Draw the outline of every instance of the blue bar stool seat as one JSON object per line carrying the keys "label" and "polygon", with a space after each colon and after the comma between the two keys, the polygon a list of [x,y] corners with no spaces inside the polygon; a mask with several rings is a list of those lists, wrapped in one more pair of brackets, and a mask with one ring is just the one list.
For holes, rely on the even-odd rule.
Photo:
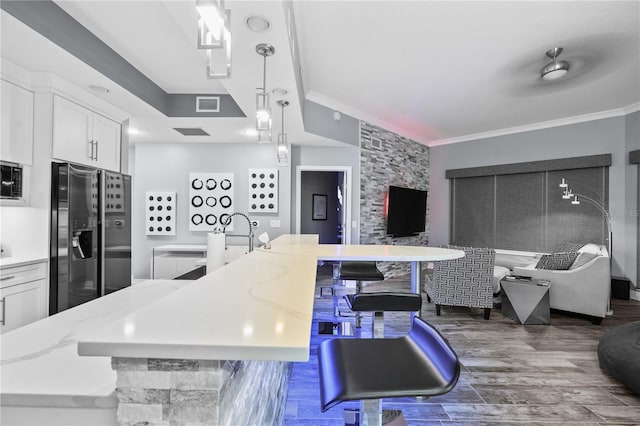
{"label": "blue bar stool seat", "polygon": [[[323,412],[345,401],[419,396],[428,397],[444,394],[452,390],[457,383],[460,373],[460,365],[456,354],[436,329],[418,317],[413,317],[410,334],[397,338],[369,339],[335,338],[321,342],[318,348],[318,358],[321,408]],[[366,419],[369,424],[381,424],[381,412]],[[364,416],[372,416],[368,413]]]}

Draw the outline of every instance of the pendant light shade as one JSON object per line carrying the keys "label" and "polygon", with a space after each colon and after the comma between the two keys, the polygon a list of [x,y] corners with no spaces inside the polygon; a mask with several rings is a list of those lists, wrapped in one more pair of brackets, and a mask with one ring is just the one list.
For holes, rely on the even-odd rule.
{"label": "pendant light shade", "polygon": [[256,45],[256,52],[263,57],[263,78],[262,87],[258,88],[256,94],[256,130],[258,133],[258,143],[267,143],[271,142],[272,117],[270,105],[269,94],[266,88],[266,58],[273,55],[275,52],[275,47],[265,43]]}
{"label": "pendant light shade", "polygon": [[230,10],[224,10],[224,0],[196,0],[196,8],[200,16],[198,23],[198,48],[203,49],[207,51],[207,77],[212,79],[229,78],[231,73],[231,14]]}
{"label": "pendant light shade", "polygon": [[284,116],[284,108],[288,106],[290,102],[282,100],[277,101],[277,103],[281,108],[282,113],[281,116],[282,121],[281,126],[281,133],[278,134],[277,157],[278,161],[278,165],[283,167],[288,165],[289,147],[287,136],[285,131]]}

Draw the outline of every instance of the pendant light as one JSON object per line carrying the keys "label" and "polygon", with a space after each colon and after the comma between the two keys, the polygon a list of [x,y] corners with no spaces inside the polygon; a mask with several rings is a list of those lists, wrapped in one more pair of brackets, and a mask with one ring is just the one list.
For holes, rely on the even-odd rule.
{"label": "pendant light", "polygon": [[278,134],[277,157],[278,161],[278,165],[283,167],[288,165],[289,147],[287,139],[287,135],[285,131],[284,118],[284,108],[288,106],[290,102],[283,100],[279,100],[275,103],[281,107],[281,118],[282,122],[281,127],[281,133]]}
{"label": "pendant light", "polygon": [[229,78],[231,73],[231,37],[230,22],[231,24],[230,10],[224,10],[224,0],[196,0],[196,8],[200,16],[198,23],[198,48],[206,50],[207,56],[207,77],[212,79]]}
{"label": "pendant light", "polygon": [[263,43],[256,46],[256,52],[263,57],[263,83],[262,87],[257,89],[256,98],[256,130],[258,133],[258,143],[267,143],[271,142],[271,137],[272,119],[269,98],[269,94],[266,89],[266,58],[273,55],[275,52],[275,48],[271,45]]}

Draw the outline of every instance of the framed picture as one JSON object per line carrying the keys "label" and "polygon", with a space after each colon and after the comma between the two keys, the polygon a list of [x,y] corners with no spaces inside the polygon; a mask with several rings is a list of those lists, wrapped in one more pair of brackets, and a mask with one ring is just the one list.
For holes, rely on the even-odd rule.
{"label": "framed picture", "polygon": [[327,195],[321,194],[313,194],[312,203],[312,220],[327,220]]}

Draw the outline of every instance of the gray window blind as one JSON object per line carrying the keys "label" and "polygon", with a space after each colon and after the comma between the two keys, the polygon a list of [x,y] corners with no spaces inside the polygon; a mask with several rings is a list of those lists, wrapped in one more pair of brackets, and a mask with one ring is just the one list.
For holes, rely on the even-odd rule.
{"label": "gray window blind", "polygon": [[[569,164],[568,159],[557,160],[550,162],[523,163],[522,173],[514,173],[514,164],[503,170],[498,166],[469,169],[470,173],[465,173],[465,169],[456,169],[455,173],[449,174],[451,195],[451,243],[459,245],[533,251],[552,251],[562,242],[592,242],[602,244],[607,244],[608,229],[606,220],[600,209],[583,199],[579,205],[573,205],[570,201],[562,198],[563,189],[558,186],[563,178],[569,183],[574,193],[589,197],[608,210],[608,188],[610,156],[591,156],[588,161],[578,161],[571,164],[592,165],[594,157],[601,161],[599,165],[590,167],[559,169],[553,166]],[[488,171],[491,175],[478,176],[481,171]],[[550,170],[534,170],[548,165]],[[532,164],[537,167],[525,166]]]}

